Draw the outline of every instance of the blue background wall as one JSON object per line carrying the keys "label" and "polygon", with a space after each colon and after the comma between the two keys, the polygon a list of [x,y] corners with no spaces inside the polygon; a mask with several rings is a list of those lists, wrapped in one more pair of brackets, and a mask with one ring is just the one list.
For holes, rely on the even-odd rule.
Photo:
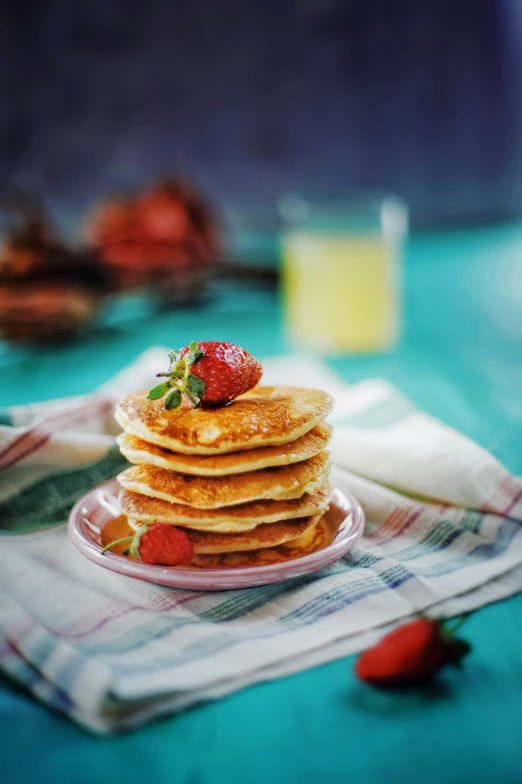
{"label": "blue background wall", "polygon": [[228,204],[272,205],[281,191],[297,188],[334,195],[349,187],[386,187],[405,196],[418,223],[508,217],[522,213],[521,95],[522,91],[522,3],[517,0],[189,0],[92,0],[83,3],[72,0],[5,1],[1,4],[0,51],[0,185],[5,191],[14,184],[36,189],[49,198],[63,221],[79,218],[96,196],[109,190],[131,188],[155,176],[179,171],[193,177],[216,198]]}

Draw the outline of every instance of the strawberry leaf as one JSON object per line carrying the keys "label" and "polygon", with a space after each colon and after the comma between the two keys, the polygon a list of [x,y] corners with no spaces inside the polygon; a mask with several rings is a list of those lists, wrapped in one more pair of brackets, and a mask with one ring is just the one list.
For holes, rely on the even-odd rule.
{"label": "strawberry leaf", "polygon": [[189,346],[189,348],[192,353],[196,353],[198,350],[198,344],[196,341],[192,341]]}
{"label": "strawberry leaf", "polygon": [[188,398],[193,404],[195,408],[199,407],[200,402],[200,398],[195,395],[187,388],[185,392],[185,393]]}
{"label": "strawberry leaf", "polygon": [[174,371],[170,371],[158,373],[155,375],[158,377],[168,377],[174,379],[181,378],[183,374],[181,371],[175,370]]}
{"label": "strawberry leaf", "polygon": [[462,665],[462,659],[471,652],[472,646],[465,640],[458,638],[454,638],[451,642],[450,661],[454,666],[459,667]]}
{"label": "strawberry leaf", "polygon": [[193,364],[204,357],[205,355],[204,351],[199,350],[195,352],[193,357],[192,364]]}
{"label": "strawberry leaf", "polygon": [[169,410],[177,408],[181,405],[182,395],[181,391],[178,388],[169,394],[166,400],[164,405],[165,409]]}
{"label": "strawberry leaf", "polygon": [[147,399],[152,400],[158,399],[164,396],[170,388],[170,384],[167,382],[165,382],[153,388],[148,394]]}
{"label": "strawberry leaf", "polygon": [[202,379],[195,375],[189,374],[187,382],[188,388],[192,393],[194,395],[200,398],[205,394],[206,390],[206,384]]}

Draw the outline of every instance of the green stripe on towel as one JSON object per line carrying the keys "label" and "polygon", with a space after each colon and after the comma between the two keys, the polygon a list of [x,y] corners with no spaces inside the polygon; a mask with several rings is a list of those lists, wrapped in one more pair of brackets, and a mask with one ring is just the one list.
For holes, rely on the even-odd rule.
{"label": "green stripe on towel", "polygon": [[14,497],[0,503],[0,534],[17,534],[42,529],[65,521],[72,506],[87,491],[117,474],[128,463],[115,445],[101,460],[93,464],[62,473],[40,480]]}

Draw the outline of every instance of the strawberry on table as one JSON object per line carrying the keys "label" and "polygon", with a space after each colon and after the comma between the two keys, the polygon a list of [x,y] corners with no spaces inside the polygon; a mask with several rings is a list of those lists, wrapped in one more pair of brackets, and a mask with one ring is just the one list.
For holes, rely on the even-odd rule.
{"label": "strawberry on table", "polygon": [[215,408],[227,405],[240,395],[246,392],[258,384],[263,370],[261,364],[245,349],[227,342],[214,341],[194,342],[178,351],[168,352],[171,363],[168,371],[156,374],[168,379],[150,391],[148,399],[157,399],[166,396],[165,409],[179,408],[184,393],[195,407]]}
{"label": "strawberry on table", "polygon": [[451,629],[445,628],[443,621],[419,617],[395,629],[380,640],[376,645],[362,653],[356,662],[355,673],[359,679],[372,685],[384,687],[406,686],[423,683],[432,677],[447,664],[459,666],[462,658],[470,652],[471,646],[465,641],[454,636],[455,631],[461,620]]}
{"label": "strawberry on table", "polygon": [[126,541],[130,542],[128,549],[124,551],[124,555],[132,554],[136,558],[146,563],[167,566],[177,566],[189,564],[193,554],[193,546],[186,533],[179,528],[163,523],[152,523],[141,526],[133,536],[124,537],[111,542],[103,548],[102,553],[116,545]]}

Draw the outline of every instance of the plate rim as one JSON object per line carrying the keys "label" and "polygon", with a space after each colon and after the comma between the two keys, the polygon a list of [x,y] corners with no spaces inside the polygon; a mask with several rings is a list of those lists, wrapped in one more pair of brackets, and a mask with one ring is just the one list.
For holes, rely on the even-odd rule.
{"label": "plate rim", "polygon": [[[68,520],[68,534],[75,548],[84,556],[101,567],[123,575],[161,585],[183,589],[216,590],[225,590],[285,581],[320,569],[336,561],[354,547],[363,534],[365,519],[365,514],[358,500],[347,490],[334,486],[332,500],[347,512],[336,538],[327,546],[299,558],[258,566],[221,569],[191,569],[139,563],[124,559],[118,554],[107,552],[102,555],[102,548],[85,535],[81,524],[82,508],[89,496],[105,488],[112,489],[118,483],[116,476],[92,488],[79,499],[71,509]],[[351,515],[351,522],[348,532],[342,532],[341,527]],[[212,579],[219,584],[212,588]]]}

